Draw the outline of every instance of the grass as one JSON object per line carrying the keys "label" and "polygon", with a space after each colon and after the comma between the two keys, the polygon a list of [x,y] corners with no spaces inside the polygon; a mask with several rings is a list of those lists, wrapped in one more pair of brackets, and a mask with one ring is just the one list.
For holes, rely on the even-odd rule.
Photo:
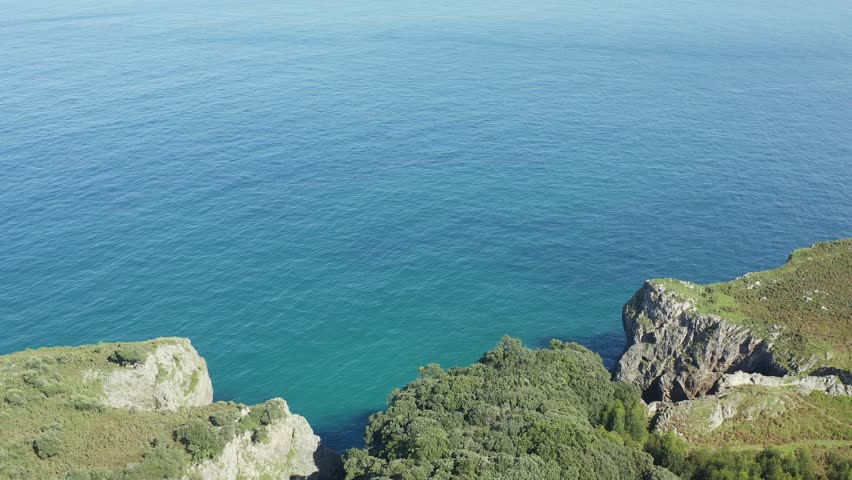
{"label": "grass", "polygon": [[[86,371],[108,372],[115,369],[132,368],[158,346],[184,340],[167,338],[132,344],[103,344],[75,347],[58,347],[29,350],[0,357],[0,479],[25,478],[53,479],[62,478],[69,472],[81,473],[80,479],[92,472],[103,473],[96,478],[115,479],[149,478],[150,472],[178,472],[190,462],[189,446],[177,442],[175,432],[185,425],[197,423],[210,425],[211,417],[229,420],[209,429],[217,435],[230,436],[252,430],[252,437],[262,437],[271,418],[276,418],[277,404],[271,401],[252,408],[249,421],[240,421],[241,404],[220,402],[205,406],[185,408],[174,411],[140,411],[111,408],[102,403],[102,385]],[[194,375],[190,387],[199,380]],[[139,463],[135,469],[126,467]]]}
{"label": "grass", "polygon": [[[668,425],[675,428],[693,447],[761,448],[765,446],[815,446],[852,447],[852,397],[826,394],[821,392],[803,393],[796,387],[767,387],[750,385],[737,387],[715,397],[705,397],[675,405],[675,414]],[[732,418],[727,419],[716,429],[709,428],[709,417],[718,407],[733,408],[737,411]]]}
{"label": "grass", "polygon": [[[852,459],[852,397],[830,395],[819,392],[803,393],[794,387],[767,387],[750,385],[737,387],[717,397],[704,397],[675,405],[676,412],[665,429],[674,428],[686,439],[691,450],[708,449],[712,451],[726,450],[759,452],[768,447],[775,448],[783,452],[792,453],[800,449],[805,449],[812,453],[820,468],[825,468],[830,455],[838,455],[842,458]],[[736,407],[736,413],[732,418],[726,419],[717,429],[710,429],[709,417],[718,407]]]}
{"label": "grass", "polygon": [[681,299],[691,301],[699,313],[716,315],[750,328],[763,338],[773,340],[777,361],[794,371],[799,370],[809,371],[819,367],[837,368],[848,372],[852,370],[852,238],[819,244],[792,252],[787,263],[776,269],[752,273],[728,282],[704,285],[670,279],[657,279],[653,280]]}

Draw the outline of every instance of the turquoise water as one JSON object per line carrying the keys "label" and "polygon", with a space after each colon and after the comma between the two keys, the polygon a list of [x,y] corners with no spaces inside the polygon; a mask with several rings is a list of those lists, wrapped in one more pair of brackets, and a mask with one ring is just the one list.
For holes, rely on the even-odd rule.
{"label": "turquoise water", "polygon": [[711,282],[778,265],[791,249],[852,234],[852,5],[847,0],[682,2],[605,0],[586,5],[567,1],[260,0],[256,1],[0,0],[0,354],[35,346],[187,335],[209,362],[217,398],[254,402],[281,395],[335,448],[358,444],[367,413],[382,408],[389,390],[415,378],[418,365],[466,365],[509,333],[537,346],[552,337],[582,341],[610,360],[624,347],[619,308],[648,276],[672,276]]}

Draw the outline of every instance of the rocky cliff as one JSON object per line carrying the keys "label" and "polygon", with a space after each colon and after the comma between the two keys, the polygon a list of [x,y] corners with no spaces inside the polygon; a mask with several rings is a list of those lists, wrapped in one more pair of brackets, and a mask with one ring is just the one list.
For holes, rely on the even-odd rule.
{"label": "rocky cliff", "polygon": [[622,320],[628,339],[628,347],[616,364],[616,379],[641,387],[645,401],[676,401],[693,398],[709,392],[724,374],[736,371],[759,372],[782,376],[786,371],[773,360],[771,343],[759,337],[751,329],[732,323],[717,315],[698,313],[694,302],[668,289],[663,282],[648,280],[623,308]]}
{"label": "rocky cliff", "polygon": [[89,369],[84,372],[85,379],[101,382],[104,393],[103,400],[106,405],[116,408],[151,410],[175,410],[181,407],[209,405],[213,399],[213,389],[206,362],[192,346],[188,339],[176,338],[166,342],[161,342],[147,352],[140,354],[141,359],[129,368],[106,370]]}
{"label": "rocky cliff", "polygon": [[628,345],[615,366],[614,378],[639,386],[657,432],[677,432],[695,446],[797,444],[810,442],[842,448],[852,443],[852,429],[847,419],[852,413],[852,255],[852,240],[822,243],[795,251],[784,265],[776,269],[746,274],[732,281],[706,285],[671,279],[648,280],[623,307],[622,318]]}
{"label": "rocky cliff", "polygon": [[279,398],[252,407],[232,402],[213,402],[212,385],[205,361],[185,338],[164,338],[139,343],[106,343],[76,347],[44,348],[0,356],[0,471],[0,479],[39,479],[92,478],[113,480],[178,479],[193,480],[334,479],[341,473],[339,455],[323,447],[304,418],[292,413],[285,402]]}
{"label": "rocky cliff", "polygon": [[308,478],[317,480],[335,478],[340,469],[339,459],[334,452],[320,446],[320,438],[314,434],[307,421],[301,416],[292,414],[283,399],[272,399],[269,403],[275,403],[282,413],[282,417],[271,422],[267,428],[266,437],[260,442],[253,438],[253,432],[245,432],[236,436],[226,444],[222,452],[213,458],[191,465],[184,480],[238,480]]}

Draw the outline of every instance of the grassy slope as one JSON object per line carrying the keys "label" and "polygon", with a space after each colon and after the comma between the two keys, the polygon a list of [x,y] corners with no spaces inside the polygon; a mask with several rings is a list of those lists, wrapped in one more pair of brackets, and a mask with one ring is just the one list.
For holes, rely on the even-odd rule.
{"label": "grassy slope", "polygon": [[[215,403],[209,406],[186,408],[172,412],[131,411],[106,407],[99,401],[102,391],[99,383],[83,379],[85,370],[106,371],[123,368],[107,359],[119,344],[106,344],[88,346],[44,348],[0,356],[0,478],[54,478],[76,470],[101,470],[115,472],[132,463],[140,462],[144,454],[152,449],[152,440],[159,439],[176,452],[184,449],[173,440],[172,433],[177,427],[194,419],[205,421],[211,416],[229,411],[235,416],[242,406],[234,403]],[[32,444],[43,429],[56,424],[62,425],[64,444],[58,455],[39,459]],[[159,339],[132,345],[145,353],[164,343],[173,342],[175,339]],[[174,457],[188,464],[189,455],[175,453]]]}
{"label": "grassy slope", "polygon": [[[818,392],[804,394],[795,387],[781,387],[741,386],[714,397],[706,397],[679,404],[675,407],[678,413],[671,424],[694,446],[745,448],[772,445],[778,446],[804,444],[816,444],[852,446],[852,397],[830,395]],[[737,414],[715,429],[710,429],[708,419],[719,404],[723,407],[735,407]]]}
{"label": "grassy slope", "polygon": [[[676,413],[663,430],[675,429],[687,440],[691,448],[709,448],[713,450],[724,448],[735,450],[759,450],[770,446],[789,452],[802,448],[808,448],[820,464],[824,464],[827,453],[833,452],[843,458],[852,458],[852,397],[829,395],[817,392],[806,395],[794,387],[773,388],[758,386],[741,386],[715,397],[705,397],[675,405]],[[736,409],[736,414],[732,418],[726,419],[717,429],[711,429],[710,415],[719,407]]]}
{"label": "grassy slope", "polygon": [[794,358],[801,365],[814,358],[816,367],[823,366],[852,371],[852,238],[838,241],[822,243],[793,252],[788,262],[776,269],[753,273],[728,282],[706,285],[701,285],[669,279],[654,280],[680,296],[693,300],[699,312],[718,315],[749,328],[768,339],[773,332],[781,333],[774,342],[779,362],[788,363]]}

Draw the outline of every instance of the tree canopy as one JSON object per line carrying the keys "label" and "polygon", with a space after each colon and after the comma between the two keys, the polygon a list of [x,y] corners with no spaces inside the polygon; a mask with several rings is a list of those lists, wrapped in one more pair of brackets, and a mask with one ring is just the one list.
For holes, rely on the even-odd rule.
{"label": "tree canopy", "polygon": [[664,469],[654,466],[652,457],[640,449],[647,434],[644,407],[635,388],[611,380],[598,355],[576,344],[552,341],[549,349],[535,350],[525,348],[519,340],[507,337],[478,362],[468,367],[445,370],[434,364],[421,368],[419,379],[391,394],[387,410],[371,416],[366,432],[366,449],[349,450],[345,459],[347,479],[525,479],[668,479],[676,477]]}

